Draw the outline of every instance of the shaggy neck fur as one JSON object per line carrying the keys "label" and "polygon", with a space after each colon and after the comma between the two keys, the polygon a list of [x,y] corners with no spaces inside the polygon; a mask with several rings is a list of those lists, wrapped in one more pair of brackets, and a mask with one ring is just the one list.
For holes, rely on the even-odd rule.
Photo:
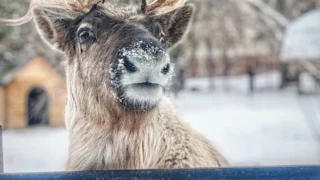
{"label": "shaggy neck fur", "polygon": [[[150,121],[157,118],[160,113],[161,109],[161,105],[159,104],[151,110],[138,112],[124,108],[118,101],[116,95],[113,91],[111,87],[107,87],[107,83],[104,90],[104,91],[109,90],[105,93],[97,92],[100,89],[81,88],[85,86],[78,86],[82,83],[80,79],[75,77],[77,75],[70,72],[67,75],[67,79],[68,97],[66,110],[67,116],[66,120],[72,122],[66,122],[67,126],[77,120],[75,119],[86,119],[90,123],[96,124],[98,126],[106,128],[109,130],[125,130],[134,131],[144,127]],[[104,96],[100,96],[97,94],[104,94]]]}
{"label": "shaggy neck fur", "polygon": [[134,113],[133,111],[125,110],[116,100],[115,93],[109,93],[99,99],[94,96],[93,92],[79,88],[71,77],[68,77],[68,98],[66,110],[66,123],[69,134],[70,143],[69,144],[69,153],[67,165],[68,170],[92,170],[115,169],[159,168],[158,163],[165,161],[162,156],[158,156],[166,151],[164,143],[165,131],[168,122],[162,119],[172,119],[172,123],[176,120],[170,116],[171,107],[165,96],[155,109],[142,113]]}
{"label": "shaggy neck fur", "polygon": [[97,94],[103,94],[96,89],[92,90],[81,85],[81,80],[74,78],[70,71],[67,78],[68,80],[68,98],[66,110],[66,123],[70,138],[67,169],[71,171],[80,170],[135,169],[177,168],[216,167],[224,166],[228,164],[224,158],[212,145],[207,139],[195,131],[187,124],[179,119],[176,114],[169,99],[164,96],[153,110],[142,113],[135,113],[131,111],[127,111],[117,102],[115,94],[109,89],[105,95],[100,97],[96,97]]}

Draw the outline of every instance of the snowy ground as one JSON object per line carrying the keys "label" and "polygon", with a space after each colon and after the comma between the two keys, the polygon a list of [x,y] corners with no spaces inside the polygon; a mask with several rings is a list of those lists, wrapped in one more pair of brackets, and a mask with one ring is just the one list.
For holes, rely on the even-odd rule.
{"label": "snowy ground", "polygon": [[[220,78],[215,80],[216,86],[216,90],[212,92],[207,91],[207,80],[203,79],[193,79],[188,81],[186,90],[182,92],[175,102],[178,111],[185,120],[189,122],[197,129],[207,136],[221,151],[234,166],[248,166],[320,164],[320,137],[317,130],[320,124],[320,96],[315,95],[298,97],[294,89],[287,89],[280,91],[270,88],[260,91],[253,95],[248,95],[246,89],[247,81],[245,77],[237,77],[229,80],[228,82],[231,87],[229,92],[224,92],[223,85],[224,80]],[[63,170],[66,157],[68,139],[64,128],[32,128],[34,129],[4,131],[3,136],[4,162],[5,172],[29,172],[52,171],[59,171]],[[259,77],[259,87],[276,87],[279,79],[276,73]],[[190,89],[195,86],[200,87],[200,91],[192,92]]]}

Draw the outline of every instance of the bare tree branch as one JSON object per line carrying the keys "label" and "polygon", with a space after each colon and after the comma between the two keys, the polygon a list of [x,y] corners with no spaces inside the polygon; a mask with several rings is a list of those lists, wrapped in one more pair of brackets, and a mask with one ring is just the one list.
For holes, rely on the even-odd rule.
{"label": "bare tree branch", "polygon": [[263,2],[264,1],[258,0],[245,0],[256,8],[263,13],[267,15],[276,22],[284,28],[286,28],[290,21],[284,16]]}

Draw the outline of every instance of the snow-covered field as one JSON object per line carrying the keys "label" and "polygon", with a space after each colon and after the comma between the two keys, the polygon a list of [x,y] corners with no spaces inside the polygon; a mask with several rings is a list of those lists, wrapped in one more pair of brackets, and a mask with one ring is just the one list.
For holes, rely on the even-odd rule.
{"label": "snow-covered field", "polygon": [[[320,96],[314,95],[298,97],[294,89],[287,89],[279,91],[275,88],[269,88],[263,91],[260,91],[252,95],[248,95],[246,89],[247,81],[245,77],[229,78],[230,91],[224,92],[223,85],[224,79],[219,78],[215,80],[216,86],[216,90],[212,92],[207,90],[207,80],[203,79],[193,79],[188,81],[186,90],[183,91],[175,101],[176,108],[183,118],[208,137],[227,158],[233,166],[250,166],[320,164],[320,135],[317,130],[320,124]],[[42,128],[20,130],[11,130],[3,132],[4,160],[5,172],[29,172],[52,171],[59,171],[63,170],[66,158],[68,141],[66,131],[62,128]],[[259,87],[276,87],[279,79],[277,74],[270,74],[259,77],[258,82]],[[190,89],[195,86],[200,87],[199,91],[192,93]]]}

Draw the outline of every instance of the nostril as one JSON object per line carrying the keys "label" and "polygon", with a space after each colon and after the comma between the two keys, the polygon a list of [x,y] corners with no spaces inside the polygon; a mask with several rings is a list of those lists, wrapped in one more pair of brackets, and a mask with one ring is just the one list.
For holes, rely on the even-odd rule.
{"label": "nostril", "polygon": [[170,70],[170,64],[168,64],[160,71],[164,74],[167,74]]}
{"label": "nostril", "polygon": [[133,63],[131,62],[130,61],[128,57],[126,56],[124,56],[124,65],[125,67],[129,72],[133,73],[137,71],[137,69]]}

